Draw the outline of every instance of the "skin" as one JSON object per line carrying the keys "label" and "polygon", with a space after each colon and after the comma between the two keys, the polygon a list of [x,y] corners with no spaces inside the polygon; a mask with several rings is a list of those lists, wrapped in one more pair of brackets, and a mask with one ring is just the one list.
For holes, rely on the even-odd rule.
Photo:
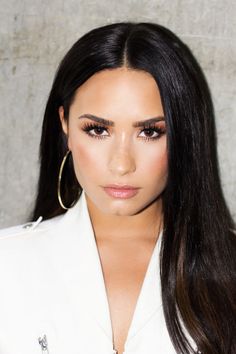
{"label": "skin", "polygon": [[[72,152],[74,167],[77,178],[85,193],[90,215],[95,229],[97,238],[129,238],[142,239],[143,237],[152,239],[162,219],[162,201],[161,194],[165,188],[167,177],[167,166],[166,133],[162,134],[158,140],[145,140],[145,137],[154,137],[159,135],[154,131],[144,131],[142,127],[135,128],[131,126],[133,122],[159,116],[164,116],[159,90],[155,81],[151,75],[143,71],[132,70],[124,67],[115,69],[100,71],[88,79],[77,91],[73,102],[70,108],[68,124],[64,118],[63,107],[58,108],[63,130],[68,138],[68,147]],[[112,183],[125,184],[140,187],[138,194],[131,199],[116,199],[108,196],[102,187]],[[84,114],[91,114],[114,121],[114,126],[103,130],[91,130],[90,134],[103,136],[102,139],[92,137],[86,134],[82,129],[86,123],[96,123],[87,118],[77,118]],[[154,124],[165,132],[165,121],[161,121]]]}
{"label": "skin", "polygon": [[[77,91],[70,109],[68,122],[65,120],[63,106],[58,109],[64,133],[68,136],[68,147],[71,151],[76,175],[79,182],[84,190],[101,261],[109,305],[112,325],[114,346],[119,354],[124,352],[124,346],[131,323],[139,294],[162,222],[162,194],[165,188],[167,179],[167,159],[165,125],[164,118],[154,126],[162,129],[162,135],[153,130],[132,126],[135,121],[146,120],[150,118],[164,116],[158,86],[151,75],[143,71],[132,70],[123,67],[116,69],[100,71],[88,79]],[[117,199],[110,196],[104,191],[103,186],[114,183],[131,185],[140,188],[138,194],[129,199]],[[89,136],[83,129],[87,123],[97,124],[88,118],[78,118],[85,114],[92,114],[113,121],[115,126],[101,126],[106,129],[90,129],[90,134],[104,137],[98,138]],[[156,137],[158,135],[158,139],[145,140],[145,138]]]}

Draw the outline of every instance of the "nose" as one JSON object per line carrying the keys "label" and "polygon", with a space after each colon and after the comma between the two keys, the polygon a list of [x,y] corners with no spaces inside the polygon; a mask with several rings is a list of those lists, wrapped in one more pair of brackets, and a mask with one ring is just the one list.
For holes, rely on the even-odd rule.
{"label": "nose", "polygon": [[109,169],[113,174],[122,176],[123,175],[131,173],[135,171],[136,170],[136,166],[134,157],[133,157],[130,149],[128,146],[124,147],[120,147],[120,149],[117,145],[112,152],[111,150],[111,157],[109,163]]}

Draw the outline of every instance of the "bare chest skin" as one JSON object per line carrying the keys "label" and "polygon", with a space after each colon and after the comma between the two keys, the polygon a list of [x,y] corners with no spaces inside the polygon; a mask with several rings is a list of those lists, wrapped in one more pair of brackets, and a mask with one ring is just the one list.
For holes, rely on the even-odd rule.
{"label": "bare chest skin", "polygon": [[119,354],[123,353],[125,344],[137,301],[152,253],[155,245],[155,241],[136,242],[134,241],[100,242],[98,244],[98,249],[102,266],[107,295],[109,304],[110,314],[112,324],[114,345]]}

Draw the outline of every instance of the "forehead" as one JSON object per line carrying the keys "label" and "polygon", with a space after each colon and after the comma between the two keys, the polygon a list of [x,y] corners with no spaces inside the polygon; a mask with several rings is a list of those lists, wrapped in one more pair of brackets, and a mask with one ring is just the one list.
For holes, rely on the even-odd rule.
{"label": "forehead", "polygon": [[128,115],[132,112],[132,115],[142,119],[142,115],[150,116],[163,113],[159,89],[155,80],[150,74],[144,71],[129,69],[125,67],[120,68],[103,70],[93,75],[77,89],[73,105],[79,110],[79,114],[89,113],[110,117],[119,116],[119,112]]}

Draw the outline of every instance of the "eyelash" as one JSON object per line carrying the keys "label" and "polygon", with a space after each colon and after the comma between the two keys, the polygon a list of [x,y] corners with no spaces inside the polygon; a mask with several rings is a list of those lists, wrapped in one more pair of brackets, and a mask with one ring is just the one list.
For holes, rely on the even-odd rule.
{"label": "eyelash", "polygon": [[[93,138],[103,139],[107,136],[97,135],[91,134],[90,131],[94,129],[102,129],[107,131],[107,127],[106,129],[104,126],[97,124],[86,123],[83,127],[82,130],[85,131],[86,134]],[[143,129],[141,131],[151,130],[159,134],[158,136],[154,137],[142,137],[145,141],[156,140],[160,138],[165,132],[166,131],[162,128],[157,127],[152,125],[148,125]]]}

